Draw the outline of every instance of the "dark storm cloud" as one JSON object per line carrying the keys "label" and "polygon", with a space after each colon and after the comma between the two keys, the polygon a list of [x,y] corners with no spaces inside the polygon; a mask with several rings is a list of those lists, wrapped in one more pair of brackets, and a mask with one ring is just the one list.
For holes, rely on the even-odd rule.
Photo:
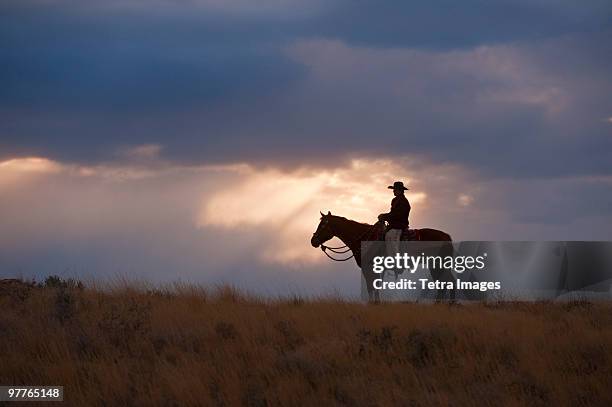
{"label": "dark storm cloud", "polygon": [[422,47],[446,49],[509,41],[536,40],[573,32],[590,31],[609,24],[612,13],[612,8],[603,1],[590,2],[584,7],[577,7],[573,1],[535,1],[525,0],[503,1],[471,0],[458,2],[454,0],[420,1],[380,1],[371,0],[355,2],[346,1],[315,23],[321,36],[341,39],[351,44],[390,47]]}
{"label": "dark storm cloud", "polygon": [[[109,160],[125,146],[154,143],[164,146],[165,157],[178,161],[254,161],[284,163],[326,163],[351,154],[388,154],[421,153],[438,160],[458,162],[487,174],[543,176],[610,172],[611,145],[609,116],[611,60],[609,48],[611,7],[604,1],[578,6],[569,1],[373,2],[290,2],[288,8],[273,0],[256,9],[244,2],[195,1],[187,4],[172,2],[66,1],[9,1],[0,6],[0,157],[36,154],[69,161]],[[471,55],[452,57],[481,45],[498,46],[506,43],[517,49],[528,48],[510,61],[512,67],[490,67],[482,73],[477,64],[457,69]],[[568,96],[574,101],[554,114],[546,104]],[[313,49],[293,55],[297,44],[314,40]],[[342,66],[336,76],[326,77],[337,63]],[[496,69],[508,71],[506,76],[490,75]],[[492,95],[489,101],[477,101],[486,92]],[[326,51],[326,39],[337,45]],[[440,56],[433,63],[427,53]],[[410,56],[408,49],[425,53]],[[504,58],[503,51],[490,58]]]}
{"label": "dark storm cloud", "polygon": [[219,24],[206,18],[145,16],[141,19],[134,15],[76,15],[65,10],[47,9],[48,14],[32,13],[6,13],[0,30],[2,51],[0,62],[2,66],[0,106],[7,108],[27,108],[78,113],[94,111],[106,114],[122,112],[133,113],[162,110],[167,113],[195,106],[211,106],[233,98],[246,98],[265,93],[272,87],[282,87],[285,82],[296,76],[299,67],[288,62],[277,50],[266,45],[266,33],[258,33],[254,26],[246,32]]}
{"label": "dark storm cloud", "polygon": [[[186,124],[175,114],[193,109],[206,110],[232,110],[231,104],[237,101],[256,104],[257,100],[284,87],[299,75],[302,68],[288,59],[269,43],[271,37],[265,25],[253,26],[250,21],[234,24],[228,21],[220,22],[206,15],[172,14],[167,16],[145,13],[99,11],[90,14],[81,9],[75,10],[51,6],[5,8],[0,26],[0,111],[1,121],[0,156],[39,154],[70,160],[100,160],[112,156],[118,147],[152,141],[164,144],[190,137],[183,128]],[[218,141],[212,136],[198,131],[196,135],[200,146],[207,150]]]}

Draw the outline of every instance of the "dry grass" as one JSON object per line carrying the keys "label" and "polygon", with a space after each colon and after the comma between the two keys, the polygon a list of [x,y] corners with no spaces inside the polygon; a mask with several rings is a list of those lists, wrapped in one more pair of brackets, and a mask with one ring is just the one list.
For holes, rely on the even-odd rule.
{"label": "dry grass", "polygon": [[91,289],[58,282],[37,288],[15,283],[0,285],[0,385],[64,385],[66,404],[78,406],[235,405],[264,406],[323,405],[612,405],[612,304],[580,302],[562,304],[535,303],[450,305],[400,304],[369,305],[330,299],[310,300],[294,299],[269,301],[244,296],[228,287],[210,291],[186,285],[157,290],[125,287]]}

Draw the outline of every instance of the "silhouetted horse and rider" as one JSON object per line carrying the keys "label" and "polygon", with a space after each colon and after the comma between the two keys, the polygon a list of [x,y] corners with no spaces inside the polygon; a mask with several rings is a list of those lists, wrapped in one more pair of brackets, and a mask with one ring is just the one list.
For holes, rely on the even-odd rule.
{"label": "silhouetted horse and rider", "polygon": [[[405,195],[406,188],[402,182],[398,181],[388,188],[393,190],[394,195],[389,212],[378,215],[378,222],[373,225],[357,222],[343,217],[332,215],[330,211],[326,214],[321,213],[320,222],[311,239],[312,246],[316,248],[320,246],[325,254],[332,259],[338,261],[344,261],[354,258],[357,264],[362,270],[370,300],[379,301],[379,292],[373,288],[373,282],[376,276],[368,267],[362,267],[361,260],[361,242],[384,240],[389,252],[398,253],[401,240],[432,241],[442,241],[451,242],[451,236],[443,231],[428,228],[418,229],[409,229],[409,215],[411,207]],[[443,273],[447,273],[445,278],[453,278],[451,273],[447,270],[439,269],[430,269],[430,273],[435,280],[440,280]],[[328,247],[323,244],[334,237],[340,239],[345,245],[340,247]],[[334,254],[342,254],[352,252],[351,256],[341,259],[337,259],[327,253],[327,249]],[[453,250],[451,244],[445,246],[446,254],[452,254]],[[444,293],[441,289],[437,295],[437,299],[441,299]],[[451,293],[451,299],[454,299],[454,289]]]}

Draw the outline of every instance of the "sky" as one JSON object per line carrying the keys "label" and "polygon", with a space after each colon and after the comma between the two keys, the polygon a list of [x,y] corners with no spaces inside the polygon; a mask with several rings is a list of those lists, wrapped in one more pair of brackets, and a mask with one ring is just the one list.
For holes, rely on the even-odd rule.
{"label": "sky", "polygon": [[411,226],[444,229],[456,240],[612,240],[612,5],[609,1],[529,0],[404,1],[292,0],[189,0],[3,0],[0,9],[0,277],[40,277],[51,274],[101,280],[122,277],[155,282],[188,281],[206,284],[230,283],[256,292],[358,293],[359,281],[356,265],[332,263],[308,243],[322,210],[371,224],[393,198],[386,186],[399,179],[410,187]]}

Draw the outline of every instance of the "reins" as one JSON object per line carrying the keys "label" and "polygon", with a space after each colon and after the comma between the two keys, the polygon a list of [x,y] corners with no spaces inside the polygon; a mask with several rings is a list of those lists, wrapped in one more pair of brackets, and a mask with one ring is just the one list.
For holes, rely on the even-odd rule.
{"label": "reins", "polygon": [[[335,247],[331,247],[321,244],[321,248],[324,254],[329,258],[334,261],[341,262],[349,260],[355,256],[354,251],[349,257],[341,259],[337,259],[331,256],[326,250],[329,249],[329,251],[335,254],[342,254],[347,253],[352,250],[349,245],[345,244],[343,246]],[[378,222],[368,228],[364,233],[357,238],[351,241],[351,243],[361,240],[367,234],[369,235],[376,226],[377,226]]]}
{"label": "reins", "polygon": [[354,253],[351,254],[351,256],[341,259],[337,259],[333,257],[328,253],[327,253],[326,249],[331,249],[329,250],[336,254],[341,254],[346,253],[351,250],[350,249],[350,248],[345,251],[341,252],[337,252],[332,250],[332,248],[330,248],[324,245],[320,245],[323,252],[326,256],[332,260],[337,262],[341,262],[349,260],[354,257]]}

